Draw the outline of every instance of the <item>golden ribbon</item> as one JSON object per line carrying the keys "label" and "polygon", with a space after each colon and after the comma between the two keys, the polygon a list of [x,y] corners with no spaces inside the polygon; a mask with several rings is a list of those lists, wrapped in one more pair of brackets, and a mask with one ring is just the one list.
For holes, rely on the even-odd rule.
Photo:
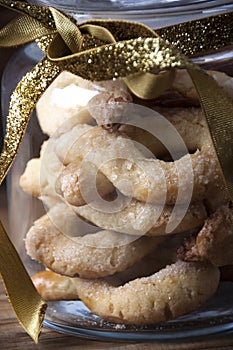
{"label": "golden ribbon", "polygon": [[[216,82],[202,70],[191,62],[187,56],[205,53],[232,47],[233,41],[232,29],[233,25],[233,13],[225,14],[180,24],[158,30],[157,33],[144,25],[135,22],[103,20],[93,20],[76,25],[72,18],[53,8],[35,6],[19,1],[0,0],[0,4],[20,14],[15,19],[0,31],[0,46],[7,47],[24,44],[35,40],[45,53],[45,57],[25,76],[17,86],[11,97],[4,144],[0,159],[0,182],[1,184],[14,160],[23,137],[31,114],[38,99],[61,71],[67,70],[84,78],[92,80],[104,80],[122,77],[134,94],[146,99],[155,98],[172,84],[175,68],[186,68],[190,75],[198,92],[217,154],[220,162],[227,187],[229,191],[229,196],[233,201],[233,178],[232,174],[233,154],[233,106]],[[3,248],[0,257],[0,272],[3,278],[10,300],[19,320],[28,332],[36,342],[40,331],[46,304],[41,300],[25,270],[12,244],[9,240],[2,226],[0,226],[0,240]]]}
{"label": "golden ribbon", "polygon": [[23,265],[13,245],[9,239],[0,221],[0,268],[1,274],[9,299],[12,304],[19,321],[29,335],[33,338],[36,343],[38,342],[38,337],[43,319],[46,308],[46,304],[42,301]]}

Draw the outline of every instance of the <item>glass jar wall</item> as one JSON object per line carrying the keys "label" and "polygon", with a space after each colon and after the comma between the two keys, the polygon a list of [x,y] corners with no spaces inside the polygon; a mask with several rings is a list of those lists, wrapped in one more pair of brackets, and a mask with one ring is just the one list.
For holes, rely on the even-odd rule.
{"label": "glass jar wall", "polygon": [[[218,173],[216,160],[209,149],[209,138],[196,93],[187,74],[183,71],[177,71],[169,88],[157,98],[145,100],[137,96],[129,90],[123,79],[110,81],[90,82],[68,72],[63,72],[46,91],[39,102],[8,180],[11,236],[24,263],[39,291],[48,302],[45,325],[59,331],[95,339],[144,340],[180,339],[214,334],[232,329],[232,284],[227,273],[232,267],[218,269],[220,265],[229,265],[227,258],[217,251],[218,262],[195,255],[198,233],[206,234],[203,225],[211,226],[212,214],[223,219],[228,231],[228,219],[232,214]],[[231,1],[158,1],[155,8],[152,1],[125,2],[121,0],[98,3],[90,1],[80,2],[35,1],[34,3],[54,6],[72,14],[79,21],[92,18],[104,18],[136,20],[155,28],[233,10]],[[2,82],[3,114],[7,115],[9,96],[22,76],[41,59],[42,53],[35,44],[29,44],[17,52],[7,65]],[[205,66],[228,94],[232,96],[231,59],[233,53],[229,50],[213,55],[195,57],[195,61]],[[185,191],[167,186],[168,164],[172,165],[180,163],[185,172],[178,180],[184,181]],[[193,175],[192,161],[199,157],[199,187],[191,180]],[[207,160],[211,165],[208,174],[201,172],[207,165],[200,155],[203,147],[208,147]],[[185,198],[174,211],[177,195]],[[183,161],[189,156],[191,163]],[[192,257],[186,262],[188,253]]]}

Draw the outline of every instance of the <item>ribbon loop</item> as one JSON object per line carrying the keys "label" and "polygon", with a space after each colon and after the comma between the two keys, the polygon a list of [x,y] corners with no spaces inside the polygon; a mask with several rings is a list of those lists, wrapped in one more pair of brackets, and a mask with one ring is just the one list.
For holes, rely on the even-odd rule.
{"label": "ribbon loop", "polygon": [[141,23],[137,22],[132,22],[125,20],[109,20],[91,19],[93,20],[88,20],[81,25],[93,25],[98,26],[104,28],[110,32],[114,37],[116,41],[122,41],[131,39],[135,39],[139,37],[144,38],[148,37],[155,38],[153,37],[158,37],[158,34],[153,30],[147,26]]}
{"label": "ribbon loop", "polygon": [[81,49],[82,45],[83,37],[80,31],[76,25],[66,16],[60,12],[55,9],[50,7],[50,10],[53,16],[57,31],[61,36],[64,41],[64,42],[68,47],[72,53],[79,52]]}
{"label": "ribbon loop", "polygon": [[24,15],[20,15],[13,19],[10,23],[0,30],[0,42],[2,47],[9,47],[21,45],[29,42],[33,41],[39,37],[50,34],[51,30],[48,29],[42,24],[37,20],[31,17]]}
{"label": "ribbon loop", "polygon": [[83,24],[85,25],[81,25],[80,28],[82,32],[87,33],[100,40],[104,43],[105,42],[112,43],[116,42],[115,38],[109,30],[101,26],[96,25],[92,24]]}
{"label": "ribbon loop", "polygon": [[48,29],[52,30],[56,29],[54,21],[51,12],[48,7],[42,7],[35,5],[27,4],[29,3],[24,1],[10,0],[1,0],[0,2],[0,6],[7,8],[12,11],[23,14],[23,15],[27,15],[37,20]]}
{"label": "ribbon loop", "polygon": [[134,93],[137,97],[145,99],[154,99],[158,97],[170,87],[171,87],[175,77],[175,72],[174,68],[160,74],[142,73],[134,74],[126,77],[124,80],[129,89]]}

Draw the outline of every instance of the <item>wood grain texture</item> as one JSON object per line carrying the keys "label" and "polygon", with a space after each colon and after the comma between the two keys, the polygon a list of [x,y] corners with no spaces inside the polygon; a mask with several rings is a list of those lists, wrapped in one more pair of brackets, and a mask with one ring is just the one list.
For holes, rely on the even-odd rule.
{"label": "wood grain texture", "polygon": [[200,349],[211,350],[215,349],[222,350],[228,350],[233,349],[233,336],[221,337],[212,337],[209,339],[201,339],[195,342],[163,343],[159,342],[147,343],[133,343],[111,342],[99,342],[91,340],[87,340],[72,336],[55,332],[43,327],[38,346],[37,344],[36,346],[28,335],[27,335],[19,324],[12,310],[4,291],[2,283],[0,283],[0,349],[3,350],[19,349],[26,350],[45,350],[64,349],[71,350],[75,349],[90,350],[110,349],[119,350],[187,350]]}

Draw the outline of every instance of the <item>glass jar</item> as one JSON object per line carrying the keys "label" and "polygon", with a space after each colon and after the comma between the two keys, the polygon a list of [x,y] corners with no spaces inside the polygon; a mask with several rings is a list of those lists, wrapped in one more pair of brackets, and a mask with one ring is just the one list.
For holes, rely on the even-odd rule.
{"label": "glass jar", "polygon": [[[45,92],[33,115],[16,160],[8,178],[8,191],[10,207],[10,235],[27,269],[39,291],[49,301],[44,325],[58,331],[94,339],[141,340],[173,340],[204,336],[232,330],[232,282],[226,281],[227,267],[221,269],[222,280],[215,292],[218,275],[217,268],[202,262],[176,263],[177,249],[184,255],[185,238],[191,245],[190,234],[197,235],[208,216],[206,210],[213,213],[220,204],[226,204],[226,200],[218,186],[215,190],[216,201],[205,197],[205,202],[195,202],[190,206],[193,182],[188,181],[181,212],[177,211],[172,221],[166,221],[171,213],[171,203],[166,203],[167,190],[162,165],[156,174],[161,180],[159,198],[143,198],[146,186],[141,189],[142,182],[132,178],[141,175],[146,183],[151,181],[151,169],[143,158],[163,162],[180,159],[187,153],[196,154],[199,145],[197,140],[187,140],[187,134],[196,137],[203,128],[203,121],[198,121],[199,129],[188,131],[176,122],[172,114],[179,120],[183,116],[188,126],[193,126],[192,118],[198,118],[198,102],[192,88],[187,95],[182,95],[190,82],[185,75],[177,75],[171,89],[157,100],[144,101],[130,93],[123,81],[92,83],[66,72]],[[99,3],[90,1],[29,1],[41,5],[49,5],[68,12],[79,22],[93,18],[125,19],[144,23],[154,29],[233,10],[232,1],[156,1],[135,1],[112,0]],[[44,56],[34,42],[19,49],[9,62],[5,70],[2,82],[3,115],[7,115],[10,95],[23,75]],[[232,50],[228,50],[191,59],[207,69],[222,71],[232,75]],[[134,311],[127,310],[127,300],[131,299],[131,289],[137,290],[138,298],[131,306]],[[220,74],[225,90],[231,91],[231,79]],[[152,324],[148,305],[158,311]],[[143,239],[143,235],[149,231],[159,237]],[[188,162],[186,173],[193,177],[192,168]],[[185,284],[178,288],[182,276],[191,286]],[[154,290],[154,297],[150,296],[156,282],[160,287]],[[142,311],[143,300],[138,302],[140,297],[148,302]],[[186,109],[189,117],[184,116],[181,107]],[[122,300],[126,308],[118,310]],[[149,280],[151,274],[156,274],[154,281]],[[186,305],[182,311],[180,300]],[[162,281],[168,277],[168,286]],[[137,160],[142,158],[143,162],[137,165]],[[156,201],[156,210],[151,206]],[[162,236],[165,232],[174,234]],[[128,288],[128,280],[133,281]],[[201,264],[196,270],[195,264]],[[186,271],[185,264],[190,264]],[[50,122],[49,115],[54,119]]]}

